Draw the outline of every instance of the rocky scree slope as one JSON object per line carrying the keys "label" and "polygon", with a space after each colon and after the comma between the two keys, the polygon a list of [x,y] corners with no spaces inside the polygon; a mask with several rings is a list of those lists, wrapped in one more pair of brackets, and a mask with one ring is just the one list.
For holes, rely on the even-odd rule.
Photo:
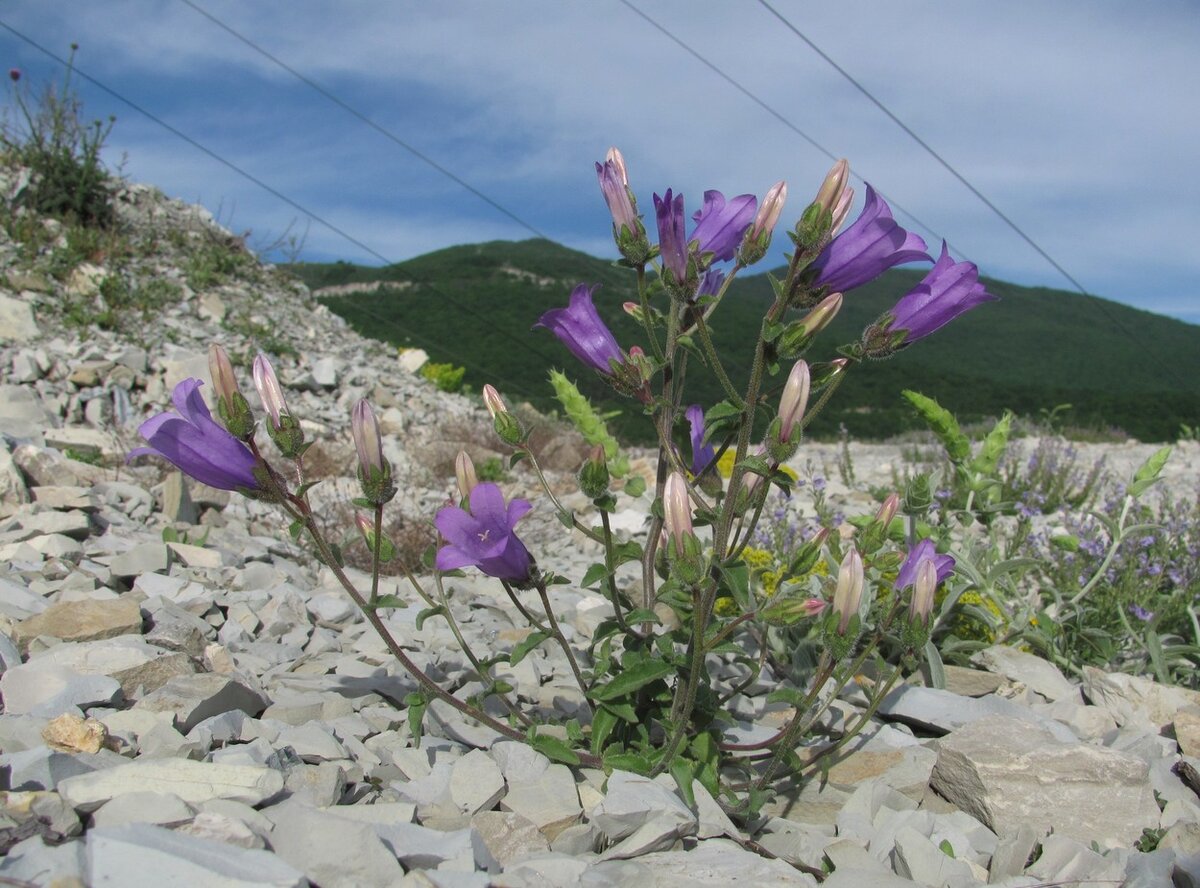
{"label": "rocky scree slope", "polygon": [[[385,425],[387,456],[398,469],[405,529],[426,521],[450,493],[452,457],[461,444],[483,459],[491,439],[482,409],[414,377],[389,350],[356,336],[298,286],[261,265],[205,213],[138,184],[113,183],[116,229],[103,235],[20,214],[13,204],[29,175],[10,168],[0,175],[0,645],[0,878],[19,884],[318,886],[789,885],[1032,885],[1060,879],[1125,881],[1129,885],[1200,884],[1200,814],[1195,791],[1200,743],[1200,696],[1144,680],[1092,671],[1081,684],[1028,654],[999,647],[980,653],[977,670],[950,669],[948,690],[901,686],[825,778],[779,796],[759,821],[740,830],[698,783],[688,805],[669,780],[567,767],[432,705],[418,746],[403,705],[414,684],[395,665],[331,578],[285,537],[281,519],[265,506],[198,485],[156,464],[123,466],[139,420],[166,407],[173,384],[189,376],[207,377],[206,348],[214,339],[243,360],[261,348],[274,356],[290,405],[317,443],[309,462],[324,480],[313,494],[333,516],[353,493],[348,411],[358,397],[370,398]],[[503,675],[525,705],[551,724],[578,715],[584,704],[560,653],[545,645]],[[448,584],[466,636],[482,651],[510,648],[526,634],[491,583],[471,575]],[[480,687],[439,619],[415,626],[415,607],[389,612],[391,628],[415,659],[448,687],[467,695]],[[789,713],[765,697],[777,684],[768,673],[732,701],[742,741],[769,735]],[[560,620],[581,647],[606,613],[604,599],[572,586],[555,586],[553,602]],[[537,508],[522,532],[534,551],[553,552],[555,569],[576,577],[596,553],[562,547],[554,517]],[[548,433],[543,443],[552,483],[566,493],[583,448],[570,434]],[[861,712],[863,691],[853,684],[826,717],[833,736]],[[649,503],[642,499],[614,521],[626,533],[638,533]],[[860,464],[885,475],[894,456],[859,449]],[[1144,829],[1164,830],[1152,854],[1132,849]],[[535,496],[531,478],[517,473],[506,484],[513,492]]]}

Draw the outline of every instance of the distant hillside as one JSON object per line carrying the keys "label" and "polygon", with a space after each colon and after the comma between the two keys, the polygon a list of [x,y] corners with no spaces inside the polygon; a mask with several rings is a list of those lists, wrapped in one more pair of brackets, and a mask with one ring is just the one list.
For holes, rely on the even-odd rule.
{"label": "distant hillside", "polygon": [[[890,360],[856,367],[812,431],[828,435],[844,423],[855,436],[884,437],[914,425],[899,391],[913,387],[939,399],[966,421],[996,415],[1007,407],[1028,416],[1069,402],[1069,423],[1091,427],[1116,426],[1147,442],[1173,438],[1181,425],[1200,422],[1200,327],[1100,299],[1047,288],[1025,288],[987,278],[987,285],[1002,301],[985,305]],[[621,303],[637,297],[632,271],[544,240],[460,245],[379,269],[343,263],[295,265],[289,269],[314,289],[380,281],[396,283],[372,292],[325,296],[321,299],[363,333],[399,345],[420,346],[436,360],[467,366],[466,382],[477,389],[489,381],[513,397],[552,407],[545,376],[548,364],[564,369],[607,408],[628,411],[615,422],[620,431],[637,434],[643,419],[589,372],[580,367],[548,331],[530,329],[544,310],[565,304],[570,290],[577,282],[602,283],[596,304],[624,348],[640,343],[641,327],[623,313]],[[715,318],[714,334],[734,381],[744,380],[762,314],[770,302],[769,283],[762,274],[739,278]],[[836,345],[856,340],[864,327],[887,309],[925,273],[916,269],[895,271],[849,295],[840,316],[809,357],[816,360],[833,356]],[[689,400],[709,404],[720,399],[717,382],[695,359],[689,369]]]}

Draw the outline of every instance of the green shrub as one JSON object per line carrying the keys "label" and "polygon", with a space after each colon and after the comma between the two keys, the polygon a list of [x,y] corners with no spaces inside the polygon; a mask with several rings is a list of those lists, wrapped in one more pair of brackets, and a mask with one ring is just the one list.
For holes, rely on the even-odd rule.
{"label": "green shrub", "polygon": [[463,384],[463,378],[466,371],[466,367],[457,367],[448,363],[441,363],[427,362],[420,370],[421,375],[435,384],[439,390],[449,393],[455,393],[461,391]]}
{"label": "green shrub", "polygon": [[[16,121],[5,120],[0,132],[0,144],[7,155],[32,171],[31,181],[19,197],[20,204],[33,212],[100,228],[108,227],[114,219],[108,191],[108,176],[100,160],[102,148],[115,120],[83,122],[82,103],[72,84],[73,67],[69,62],[62,85],[48,85],[38,97],[32,99],[17,77],[12,85]],[[72,45],[72,61],[76,46]]]}

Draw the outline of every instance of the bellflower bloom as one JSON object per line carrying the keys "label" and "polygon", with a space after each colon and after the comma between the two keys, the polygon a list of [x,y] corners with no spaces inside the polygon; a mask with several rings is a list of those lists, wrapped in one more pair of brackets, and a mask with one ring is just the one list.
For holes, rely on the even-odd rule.
{"label": "bellflower bloom", "polygon": [[659,249],[664,267],[670,271],[678,282],[683,282],[687,274],[688,254],[685,236],[684,199],[682,194],[673,196],[671,189],[667,189],[664,196],[653,195],[659,238]]}
{"label": "bellflower bloom", "polygon": [[703,208],[692,215],[696,225],[688,241],[697,241],[699,254],[714,253],[714,261],[728,261],[734,257],[746,231],[755,220],[758,199],[752,194],[739,195],[726,202],[722,193],[715,190],[705,191]]}
{"label": "bellflower bloom", "polygon": [[704,412],[700,404],[695,404],[686,409],[685,414],[690,426],[690,437],[692,452],[691,471],[694,476],[699,476],[712,462],[715,456],[715,448],[710,444],[704,444]]}
{"label": "bellflower bloom", "polygon": [[921,260],[933,261],[926,251],[926,244],[920,237],[903,229],[894,219],[887,203],[867,184],[866,202],[862,213],[854,223],[830,242],[809,267],[816,271],[815,286],[843,292],[865,284],[894,266]]}
{"label": "bellflower bloom", "polygon": [[258,489],[260,485],[253,472],[258,460],[248,448],[213,419],[199,391],[202,380],[190,377],[177,384],[171,396],[177,413],[163,413],[146,420],[139,428],[139,433],[151,446],[134,449],[128,455],[128,459],[143,455],[160,456],[191,477],[209,486],[225,490]]}
{"label": "bellflower bloom", "polygon": [[978,279],[978,268],[974,263],[953,261],[948,252],[947,244],[943,242],[941,255],[934,266],[920,283],[899,301],[890,313],[893,319],[887,325],[889,331],[907,331],[902,345],[907,345],[936,331],[956,317],[983,302],[999,299],[988,292]]}
{"label": "bellflower bloom", "polygon": [[599,285],[588,286],[582,283],[573,289],[568,308],[553,309],[544,313],[534,327],[545,327],[551,330],[560,340],[581,362],[606,375],[613,374],[611,362],[624,363],[624,357],[612,333],[598,315],[592,299],[592,294]]}
{"label": "bellflower bloom", "polygon": [[533,558],[514,531],[515,524],[533,507],[527,500],[517,499],[506,505],[500,488],[492,482],[481,482],[474,487],[468,498],[468,509],[451,506],[440,509],[435,519],[435,526],[448,543],[437,551],[435,563],[438,570],[445,571],[474,565],[487,575],[516,583],[524,583],[530,579],[533,569]]}
{"label": "bellflower bloom", "polygon": [[898,590],[902,590],[916,582],[918,569],[921,562],[927,560],[932,562],[936,571],[936,584],[939,585],[947,579],[954,570],[955,560],[951,555],[937,554],[933,541],[925,538],[910,550],[898,573],[894,588]]}
{"label": "bellflower bloom", "polygon": [[704,296],[716,296],[720,291],[725,279],[725,272],[719,269],[711,268],[705,272],[701,280],[696,295],[697,298]]}

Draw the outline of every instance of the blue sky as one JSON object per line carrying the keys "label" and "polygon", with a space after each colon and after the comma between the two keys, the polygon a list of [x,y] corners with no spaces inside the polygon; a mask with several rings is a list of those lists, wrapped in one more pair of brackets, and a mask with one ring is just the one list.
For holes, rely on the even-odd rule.
{"label": "blue sky", "polygon": [[[643,210],[653,191],[683,190],[695,210],[705,188],[762,194],[778,178],[790,183],[789,224],[814,193],[831,160],[639,16],[639,9],[833,153],[893,201],[899,219],[931,243],[945,236],[957,256],[978,262],[984,274],[1024,284],[1071,288],[1054,268],[760,3],[671,0],[417,3],[364,0],[335,4],[295,0],[286,6],[241,0],[192,1],[555,240],[598,256],[615,255],[592,165],[611,143],[623,149]],[[1200,137],[1200,15],[1194,2],[1048,4],[1034,0],[882,3],[773,0],[772,5],[953,165],[1092,294],[1200,323],[1200,179],[1196,167]],[[79,68],[323,217],[392,261],[459,243],[532,237],[528,230],[426,165],[233,37],[181,0],[11,0],[0,8],[0,20],[61,55],[76,40]],[[130,177],[207,206],[222,222],[260,246],[307,225],[303,215],[88,83],[79,87],[90,116],[117,115],[107,157]],[[0,30],[3,64],[22,68],[33,85],[60,75],[56,64],[7,31]],[[301,259],[379,260],[312,221]]]}

